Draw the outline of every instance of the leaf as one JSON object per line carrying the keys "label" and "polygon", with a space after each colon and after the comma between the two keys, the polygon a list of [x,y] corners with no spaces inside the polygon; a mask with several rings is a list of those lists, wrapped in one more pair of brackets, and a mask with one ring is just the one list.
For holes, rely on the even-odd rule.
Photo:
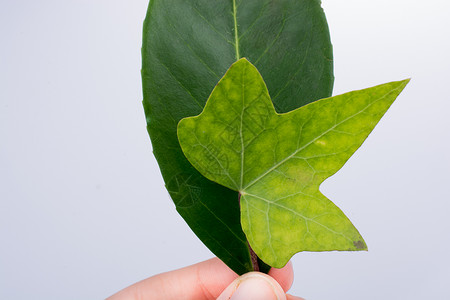
{"label": "leaf", "polygon": [[202,113],[198,116],[182,119],[178,126],[178,136],[183,151],[191,164],[206,177],[241,194],[241,220],[243,229],[252,248],[265,263],[277,268],[283,267],[294,254],[300,251],[367,250],[367,246],[359,233],[343,212],[319,191],[319,186],[324,180],[338,171],[363,142],[409,80],[389,83],[370,88],[320,100],[285,114],[277,114],[272,104],[266,85],[256,68],[245,59],[241,59],[232,66],[214,89]]}
{"label": "leaf", "polygon": [[151,0],[144,24],[142,54],[142,75],[144,99],[143,103],[147,121],[147,126],[152,142],[154,154],[158,162],[167,188],[180,214],[205,245],[237,273],[241,274],[253,270],[246,238],[241,228],[238,193],[208,180],[195,170],[183,155],[177,139],[176,128],[178,121],[185,117],[197,115],[202,111],[210,92],[232,63],[242,56],[250,58],[264,75],[278,112],[285,112],[331,94],[333,83],[333,72],[332,51],[327,24],[319,0],[189,0]]}

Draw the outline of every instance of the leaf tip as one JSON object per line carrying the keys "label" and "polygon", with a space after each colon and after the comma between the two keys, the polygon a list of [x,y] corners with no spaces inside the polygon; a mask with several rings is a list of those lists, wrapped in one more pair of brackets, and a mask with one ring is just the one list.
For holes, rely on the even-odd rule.
{"label": "leaf tip", "polygon": [[365,242],[361,239],[362,240],[353,241],[353,244],[356,249],[356,250],[361,251],[367,251],[368,249],[368,248]]}
{"label": "leaf tip", "polygon": [[236,62],[249,62],[247,58],[245,57],[243,57],[241,58]]}
{"label": "leaf tip", "polygon": [[411,81],[411,78],[408,78],[401,81],[405,86]]}
{"label": "leaf tip", "polygon": [[231,67],[239,65],[250,65],[254,67],[252,63],[245,57],[243,57],[241,58],[235,62],[234,62],[230,68],[231,70]]}
{"label": "leaf tip", "polygon": [[411,80],[411,78],[408,78],[397,82],[398,85],[400,90],[402,91]]}

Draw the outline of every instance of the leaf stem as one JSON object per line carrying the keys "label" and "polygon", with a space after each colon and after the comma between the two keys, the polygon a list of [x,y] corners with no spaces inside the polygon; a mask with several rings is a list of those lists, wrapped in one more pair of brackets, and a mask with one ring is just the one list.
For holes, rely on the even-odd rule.
{"label": "leaf stem", "polygon": [[[258,261],[258,257],[256,253],[255,254],[247,239],[247,243],[250,255],[252,265],[253,269],[253,271],[259,272],[260,270],[259,264]],[[239,207],[240,205],[241,193],[239,193],[238,195]]]}
{"label": "leaf stem", "polygon": [[248,242],[247,240],[247,242],[250,253],[251,260],[253,268],[253,271],[259,272],[260,270],[258,261],[258,257],[256,253],[253,250]]}

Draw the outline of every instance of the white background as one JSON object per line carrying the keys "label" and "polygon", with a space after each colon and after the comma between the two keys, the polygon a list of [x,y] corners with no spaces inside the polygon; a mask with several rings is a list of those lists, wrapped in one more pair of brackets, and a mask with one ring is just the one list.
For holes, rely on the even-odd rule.
{"label": "white background", "polygon": [[[140,60],[141,30],[147,4],[147,0],[65,0],[1,0],[0,5],[0,299],[102,299],[124,287],[149,276],[213,257],[177,214],[165,188],[151,150],[141,103]],[[293,258],[296,276],[292,292],[310,300],[449,299],[450,261],[449,181],[450,163],[450,99],[449,95],[450,77],[450,6],[448,0],[323,0],[330,26],[335,56],[335,94],[411,77],[411,82],[362,147],[341,171],[322,186],[322,191],[345,212],[361,232],[369,246],[368,253],[300,253]]]}

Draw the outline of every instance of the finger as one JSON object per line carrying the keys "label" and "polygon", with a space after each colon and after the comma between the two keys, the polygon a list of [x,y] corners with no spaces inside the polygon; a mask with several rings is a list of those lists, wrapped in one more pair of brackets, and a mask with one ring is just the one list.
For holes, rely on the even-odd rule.
{"label": "finger", "polygon": [[223,262],[216,258],[215,258],[187,267],[177,270],[157,275],[144,280],[133,285],[108,298],[107,300],[136,300],[140,299],[157,300],[177,300],[182,299],[191,300],[209,300],[216,299],[220,294],[238,275],[226,266]]}
{"label": "finger", "polygon": [[[221,293],[238,275],[226,266],[219,258],[214,258],[185,268],[154,276],[137,283],[108,298],[108,300],[164,299],[166,300],[177,299],[186,299],[205,300],[216,299]],[[289,287],[293,277],[292,265],[281,269],[274,269],[269,272],[281,285],[286,291]]]}
{"label": "finger", "polygon": [[280,284],[272,277],[262,273],[256,272],[250,272],[234,280],[216,300],[286,300],[286,296]]}
{"label": "finger", "polygon": [[286,293],[289,290],[292,285],[294,277],[293,267],[291,262],[289,260],[288,264],[284,267],[280,269],[273,268],[269,271],[269,275],[276,279]]}

